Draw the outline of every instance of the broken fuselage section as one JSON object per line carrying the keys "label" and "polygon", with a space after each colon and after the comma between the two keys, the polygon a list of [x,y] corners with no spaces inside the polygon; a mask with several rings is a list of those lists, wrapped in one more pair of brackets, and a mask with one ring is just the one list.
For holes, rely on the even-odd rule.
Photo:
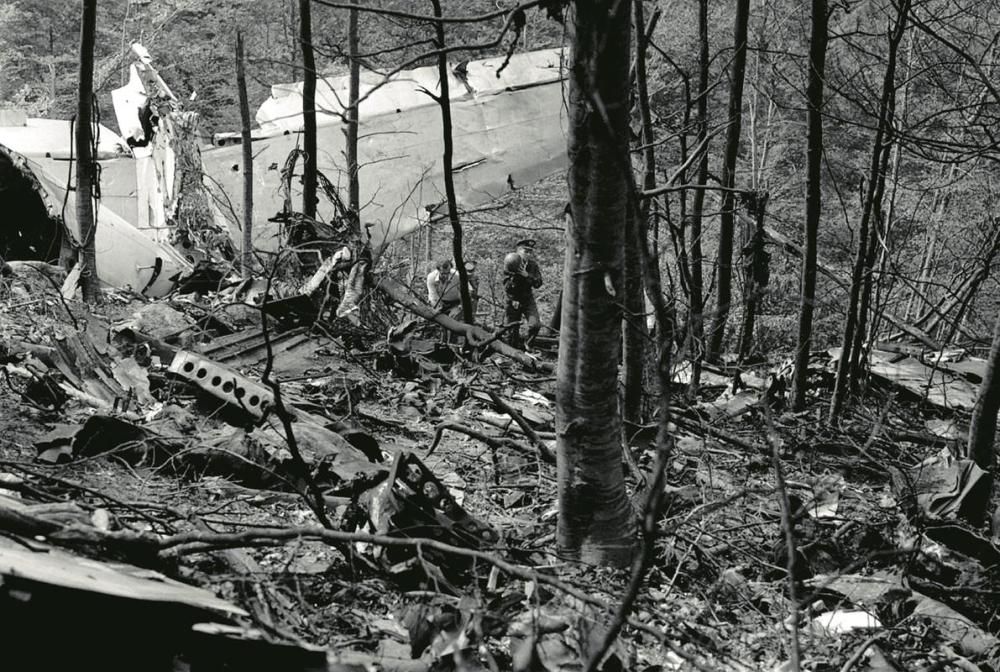
{"label": "broken fuselage section", "polygon": [[[132,45],[138,61],[130,68],[130,83],[112,93],[119,127],[129,140],[100,124],[94,128],[100,190],[95,209],[96,222],[95,243],[98,275],[102,285],[132,290],[153,297],[167,295],[198,262],[226,255],[229,248],[228,235],[215,227],[207,203],[200,208],[202,171],[194,131],[196,117],[180,109],[175,98],[150,65],[148,55],[140,45]],[[15,111],[0,111],[0,222],[0,256],[10,260],[36,260],[69,265],[82,244],[76,216],[74,129],[72,121],[30,118]]]}
{"label": "broken fuselage section", "polygon": [[[518,186],[530,184],[565,167],[567,114],[564,102],[564,54],[562,49],[548,49],[460,63],[450,68],[449,89],[452,122],[453,174],[460,209],[472,208],[497,198]],[[440,218],[445,197],[441,111],[435,97],[441,95],[437,66],[409,69],[387,77],[373,72],[361,73],[358,150],[361,218],[374,251]],[[289,242],[281,224],[289,203],[301,204],[301,163],[290,166],[285,160],[302,145],[302,82],[272,85],[271,94],[255,113],[258,127],[252,130],[254,198],[253,245],[258,252],[276,252]],[[347,196],[346,107],[349,99],[349,76],[321,76],[316,92],[318,170],[332,186]],[[227,224],[235,245],[241,244],[242,203],[232,196],[242,193],[244,176],[240,133],[216,134],[215,145],[201,154],[217,221]],[[320,195],[316,218],[331,223],[341,215],[337,201]]]}
{"label": "broken fuselage section", "polygon": [[[15,118],[8,116],[0,127],[0,210],[3,214],[0,226],[0,255],[9,260],[37,260],[55,263],[72,260],[72,249],[81,245],[75,205],[75,162],[70,154],[73,143],[71,122],[62,120]],[[171,247],[151,236],[149,229],[138,225],[140,180],[137,162],[123,141],[111,129],[101,126],[96,159],[100,168],[100,199],[95,210],[97,225],[95,239],[98,275],[103,285],[132,289],[150,296],[162,296],[173,289],[176,277],[190,268],[190,264]]]}

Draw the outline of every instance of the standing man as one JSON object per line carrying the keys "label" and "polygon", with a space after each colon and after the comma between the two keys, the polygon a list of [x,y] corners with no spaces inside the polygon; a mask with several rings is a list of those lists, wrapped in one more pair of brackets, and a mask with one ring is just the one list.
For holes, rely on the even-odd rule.
{"label": "standing man", "polygon": [[[505,314],[505,324],[511,328],[510,341],[511,346],[530,348],[541,327],[538,311],[533,291],[543,285],[539,266],[534,260],[535,240],[525,239],[516,243],[516,251],[507,255],[504,260],[504,278],[503,282],[507,299]],[[522,346],[520,334],[520,325],[522,318],[527,322],[528,334]]]}
{"label": "standing man", "polygon": [[472,303],[472,313],[474,317],[478,314],[479,294],[479,278],[476,272],[477,268],[477,261],[470,260],[465,262],[466,271],[470,296]]}

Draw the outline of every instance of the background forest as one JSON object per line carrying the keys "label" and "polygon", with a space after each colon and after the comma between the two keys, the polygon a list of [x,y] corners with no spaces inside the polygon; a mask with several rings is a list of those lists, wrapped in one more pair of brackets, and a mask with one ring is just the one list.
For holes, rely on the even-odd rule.
{"label": "background forest", "polygon": [[[978,303],[964,307],[982,282],[995,295],[996,280],[984,270],[996,251],[992,168],[995,164],[996,89],[992,86],[995,2],[918,2],[913,11],[924,23],[909,22],[897,50],[893,133],[886,143],[889,175],[877,216],[877,311],[886,308],[940,338],[948,337],[949,321],[938,318],[933,306],[962,310],[956,331],[968,335],[988,333],[992,315],[981,315]],[[268,95],[270,84],[302,80],[295,3],[201,0],[132,2],[102,2],[96,44],[95,79],[104,120],[113,118],[107,92],[125,81],[128,43],[137,39],[150,49],[164,78],[202,119],[204,135],[239,129],[234,66],[235,29],[245,31],[251,110]],[[756,0],[750,3],[743,130],[735,172],[736,187],[768,193],[767,224],[797,241],[805,214],[805,98],[810,10],[804,3]],[[851,265],[871,172],[871,147],[878,122],[889,32],[898,14],[893,3],[875,1],[831,4],[824,111],[823,212],[819,228],[821,259],[843,268]],[[68,118],[74,110],[78,18],[72,0],[41,3],[8,0],[0,4],[0,100],[41,116]],[[661,179],[671,174],[699,144],[699,3],[678,0],[654,3],[660,15],[653,31],[648,69]],[[709,183],[720,180],[732,58],[734,3],[709,1],[707,5],[706,127]],[[426,51],[431,37],[415,34],[409,21],[365,12],[360,19],[364,68],[382,71]],[[797,300],[797,259],[776,254],[761,327],[789,337]],[[315,4],[316,65],[322,74],[345,73],[346,13]],[[565,27],[531,10],[517,50],[537,49],[566,43]],[[843,290],[821,280],[816,332],[835,342],[843,315]],[[449,41],[470,44],[492,41],[501,22],[450,25]],[[662,212],[677,243],[692,209],[692,192],[680,192]],[[705,225],[703,295],[712,304],[717,228]],[[502,3],[450,0],[443,4],[446,15],[473,15],[503,7]],[[703,207],[709,222],[716,222],[721,204],[710,196]],[[412,2],[378,2],[377,6],[411,12]],[[689,283],[675,271],[678,295],[689,292]],[[484,54],[505,52],[510,38]],[[697,172],[691,168],[681,177],[693,182]],[[478,49],[456,59],[485,55]]]}

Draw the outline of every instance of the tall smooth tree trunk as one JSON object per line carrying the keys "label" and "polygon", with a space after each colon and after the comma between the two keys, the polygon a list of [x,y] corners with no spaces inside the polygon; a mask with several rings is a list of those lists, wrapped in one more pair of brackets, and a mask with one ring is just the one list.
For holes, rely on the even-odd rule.
{"label": "tall smooth tree trunk", "polygon": [[689,354],[692,364],[692,376],[687,395],[693,398],[700,384],[701,365],[706,349],[704,338],[704,296],[702,226],[705,193],[704,188],[708,181],[709,166],[708,137],[708,107],[709,45],[708,22],[708,0],[699,0],[698,10],[699,54],[697,105],[698,127],[696,143],[703,153],[699,161],[696,177],[697,188],[693,194],[689,225],[690,235],[690,307],[688,336]]}
{"label": "tall smooth tree trunk", "polygon": [[300,30],[300,42],[304,74],[302,99],[303,103],[303,150],[305,154],[303,170],[303,199],[302,212],[306,217],[316,218],[318,176],[316,111],[315,100],[317,77],[312,39],[311,0],[299,0]]}
{"label": "tall smooth tree trunk", "polygon": [[[349,106],[347,112],[346,144],[349,187],[348,206],[354,218],[355,235],[360,236],[363,229],[360,218],[360,191],[358,153],[359,111],[358,107],[360,83],[359,36],[359,13],[357,9],[351,9],[349,13],[348,40],[349,60]],[[360,0],[351,0],[351,5],[357,5]]]}
{"label": "tall smooth tree trunk", "polygon": [[747,55],[747,41],[749,10],[749,0],[737,0],[734,26],[734,55],[731,73],[728,109],[728,124],[722,174],[722,186],[727,189],[722,196],[718,256],[718,288],[716,316],[710,333],[708,348],[708,359],[715,362],[720,357],[732,299],[732,262],[736,200],[734,191],[736,165],[741,135],[743,96]]}
{"label": "tall smooth tree trunk", "polygon": [[997,416],[1000,409],[1000,348],[1000,313],[998,313],[995,323],[990,353],[971,420],[969,437],[967,447],[967,455],[981,468],[990,473],[994,462],[994,446],[997,424]]}
{"label": "tall smooth tree trunk", "polygon": [[895,78],[898,49],[904,33],[909,0],[902,0],[898,17],[889,38],[887,61],[879,107],[879,114],[873,144],[870,168],[858,236],[858,244],[854,262],[840,358],[837,369],[829,416],[831,423],[839,419],[847,392],[856,383],[862,346],[871,294],[874,259],[878,237],[877,226],[873,225],[872,220],[879,220],[888,162],[891,152],[891,142],[886,142],[886,136],[891,135],[894,116],[896,82]]}
{"label": "tall smooth tree trunk", "polygon": [[[439,52],[437,61],[440,90],[437,99],[441,110],[443,141],[443,173],[449,220],[452,228],[452,244],[454,261],[459,277],[463,321],[469,324],[474,324],[474,318],[468,280],[468,276],[463,257],[463,232],[458,210],[453,171],[453,132],[450,101],[448,60],[445,50],[445,34],[443,21],[435,21],[435,47]],[[439,18],[443,16],[440,0],[431,0],[434,16]]]}
{"label": "tall smooth tree trunk", "polygon": [[808,378],[808,365],[811,347],[812,324],[817,272],[817,238],[819,222],[821,215],[821,172],[823,148],[823,123],[822,119],[823,95],[829,19],[827,0],[811,0],[811,27],[807,97],[807,165],[806,214],[804,228],[804,250],[801,274],[799,328],[791,397],[792,410],[800,410],[804,407]]}
{"label": "tall smooth tree trunk", "polygon": [[609,393],[617,385],[621,332],[625,239],[623,223],[628,214],[628,106],[631,0],[578,0],[574,3],[572,54],[570,59],[568,173],[571,217],[567,218],[566,255],[557,382],[557,452],[558,506],[557,543],[561,553],[585,563],[623,567],[629,565],[635,545],[635,516],[625,491],[622,464],[621,421],[617,396]]}
{"label": "tall smooth tree trunk", "polygon": [[250,114],[246,84],[244,42],[242,32],[238,31],[236,43],[236,71],[241,123],[242,158],[243,170],[243,225],[241,271],[244,278],[251,277],[253,270],[253,197],[254,193],[253,182],[253,159]]}
{"label": "tall smooth tree trunk", "polygon": [[75,134],[75,148],[77,157],[76,174],[76,213],[81,244],[80,256],[81,268],[81,287],[84,300],[92,304],[99,300],[99,280],[97,271],[95,238],[96,232],[96,221],[93,195],[97,177],[93,132],[93,109],[94,103],[93,80],[94,52],[96,25],[96,0],[84,0],[81,23],[78,101]]}

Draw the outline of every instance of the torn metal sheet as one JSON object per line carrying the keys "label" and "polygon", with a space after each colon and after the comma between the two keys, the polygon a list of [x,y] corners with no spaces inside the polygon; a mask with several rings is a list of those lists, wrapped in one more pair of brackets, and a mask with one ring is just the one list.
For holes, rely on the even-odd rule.
{"label": "torn metal sheet", "polygon": [[[975,405],[979,389],[963,375],[939,368],[935,370],[914,358],[897,353],[873,349],[871,353],[869,365],[871,374],[920,398],[926,397],[927,402],[936,406],[950,410],[971,410]],[[839,359],[841,348],[834,348],[829,351],[833,363]]]}
{"label": "torn metal sheet", "polygon": [[246,616],[247,612],[205,590],[175,581],[159,573],[128,565],[105,563],[78,557],[53,548],[46,548],[44,552],[35,552],[0,544],[0,572],[4,577],[5,585],[8,581],[40,583],[62,588],[82,591],[131,600],[178,604],[233,615]]}
{"label": "torn metal sheet", "polygon": [[[188,262],[169,246],[158,243],[130,223],[111,206],[116,206],[118,211],[128,212],[128,202],[136,200],[129,190],[134,190],[134,177],[130,186],[125,164],[119,160],[102,162],[102,189],[107,189],[95,213],[98,223],[95,239],[98,274],[104,284],[115,287],[126,288],[152,296],[161,296],[172,290],[175,284],[172,277],[189,268]],[[79,241],[79,226],[76,220],[76,210],[72,207],[62,208],[67,197],[66,188],[70,163],[37,156],[47,145],[31,148],[28,156],[15,152],[3,144],[6,128],[0,128],[0,153],[10,160],[30,182],[45,208],[50,219],[57,222],[62,218],[69,234]],[[58,245],[54,253],[58,257]]]}
{"label": "torn metal sheet", "polygon": [[[23,156],[68,160],[74,139],[71,130],[71,122],[66,120],[30,118],[24,117],[24,124],[10,125],[0,125],[0,144]],[[100,124],[97,146],[97,159],[101,160],[110,158],[131,156],[126,144],[115,132]]]}
{"label": "torn metal sheet", "polygon": [[[467,63],[463,80],[453,73],[451,96],[453,125],[455,181],[460,205],[470,207],[494,199],[518,185],[530,184],[566,166],[565,110],[560,69],[562,51],[555,49],[516,55],[498,80],[495,75],[499,58]],[[423,68],[403,72],[361,104],[359,154],[362,171],[361,215],[377,248],[426,224],[444,199],[440,110],[424,91],[437,91],[436,68]],[[276,86],[258,114],[261,131],[254,136],[255,223],[254,244],[258,250],[273,251],[282,246],[279,225],[267,219],[282,210],[281,168],[290,152],[299,144],[301,123],[301,84]],[[335,182],[346,173],[341,101],[347,100],[347,78],[329,78],[317,93],[319,170]],[[226,219],[233,241],[240,241],[241,204],[233,195],[241,193],[243,177],[240,146],[234,145],[206,150],[202,156],[218,216]],[[319,217],[330,219],[335,214],[331,205],[321,200]]]}
{"label": "torn metal sheet", "polygon": [[168,371],[193,383],[205,391],[233,406],[241,409],[258,418],[262,418],[274,402],[274,395],[270,389],[259,383],[250,380],[238,373],[218,363],[194,353],[186,351],[179,351],[171,363]]}
{"label": "torn metal sheet", "polygon": [[990,488],[988,474],[971,460],[955,459],[947,448],[916,466],[903,472],[891,467],[893,493],[905,511],[918,507],[921,514],[933,519],[953,519],[957,517],[977,520],[987,508]]}
{"label": "torn metal sheet", "polygon": [[891,593],[895,593],[912,607],[911,617],[923,617],[936,626],[943,636],[954,641],[962,654],[973,656],[988,656],[995,661],[1000,649],[1000,639],[979,627],[968,618],[946,605],[919,592],[908,589],[902,577],[878,571],[870,576],[852,575],[832,576],[817,576],[809,580],[810,586],[842,595],[853,603],[863,606],[874,607]]}

